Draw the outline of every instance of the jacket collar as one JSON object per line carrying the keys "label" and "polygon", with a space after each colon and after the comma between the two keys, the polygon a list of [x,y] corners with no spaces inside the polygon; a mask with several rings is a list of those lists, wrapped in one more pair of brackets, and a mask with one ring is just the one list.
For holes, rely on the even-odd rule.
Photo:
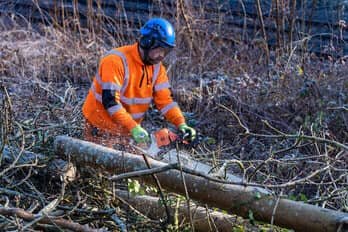
{"label": "jacket collar", "polygon": [[135,62],[136,62],[143,66],[144,64],[141,58],[138,46],[138,42],[137,42],[133,44],[132,43],[131,48],[132,51],[131,55]]}

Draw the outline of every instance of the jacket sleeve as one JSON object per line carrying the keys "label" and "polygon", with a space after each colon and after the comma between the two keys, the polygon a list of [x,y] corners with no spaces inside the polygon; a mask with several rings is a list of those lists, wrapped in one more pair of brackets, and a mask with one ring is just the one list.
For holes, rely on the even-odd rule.
{"label": "jacket sleeve", "polygon": [[154,102],[158,110],[160,110],[167,120],[173,124],[178,127],[180,124],[185,123],[185,119],[178,105],[172,98],[170,89],[170,85],[166,71],[165,67],[161,64],[160,70],[155,84],[154,85]]}
{"label": "jacket sleeve", "polygon": [[102,103],[104,107],[114,122],[127,128],[129,131],[134,128],[137,124],[135,121],[122,105],[120,101],[121,89],[124,82],[124,69],[123,64],[121,58],[115,55],[110,55],[103,58],[99,68],[99,74],[101,78],[102,86]]}

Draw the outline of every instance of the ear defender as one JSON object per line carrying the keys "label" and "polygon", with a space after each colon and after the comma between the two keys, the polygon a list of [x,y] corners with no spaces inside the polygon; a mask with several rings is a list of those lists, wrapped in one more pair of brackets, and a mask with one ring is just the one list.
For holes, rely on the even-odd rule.
{"label": "ear defender", "polygon": [[146,36],[142,36],[140,40],[140,47],[144,49],[149,49],[154,45],[155,41],[153,37],[154,36],[148,35]]}

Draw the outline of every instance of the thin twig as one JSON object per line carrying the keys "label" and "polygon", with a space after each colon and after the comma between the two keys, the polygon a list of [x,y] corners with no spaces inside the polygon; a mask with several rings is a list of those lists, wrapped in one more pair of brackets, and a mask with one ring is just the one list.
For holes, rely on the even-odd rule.
{"label": "thin twig", "polygon": [[224,184],[239,185],[247,187],[248,186],[252,187],[275,188],[284,188],[301,184],[306,184],[306,181],[309,181],[313,177],[322,172],[328,169],[331,166],[327,166],[321,169],[317,170],[313,172],[307,176],[296,180],[290,181],[286,183],[274,185],[268,184],[259,184],[255,183],[243,182],[228,181],[216,178],[183,166],[181,168],[179,164],[175,164],[171,165],[167,165],[159,168],[150,169],[145,171],[144,170],[125,173],[126,174],[116,175],[110,178],[113,180],[119,180],[123,178],[141,177],[142,176],[151,175],[154,173],[164,172],[172,169],[176,169],[182,173],[187,173],[195,176],[199,176],[204,178],[210,181],[216,182]]}
{"label": "thin twig", "polygon": [[264,40],[264,44],[266,52],[266,58],[267,66],[269,65],[270,61],[270,55],[269,51],[268,42],[267,36],[263,19],[263,15],[261,6],[260,1],[261,0],[256,0],[257,8],[258,15],[260,23],[262,34]]}
{"label": "thin twig", "polygon": [[178,143],[176,143],[177,158],[178,162],[179,169],[181,177],[184,187],[186,200],[187,202],[187,207],[188,213],[190,220],[190,222],[191,230],[194,231],[194,226],[193,219],[190,207],[190,198],[188,192],[185,178],[183,172],[183,167],[182,167],[180,158],[179,151]]}
{"label": "thin twig", "polygon": [[281,131],[281,135],[267,135],[263,134],[251,133],[247,126],[243,125],[240,120],[237,114],[232,110],[223,105],[219,104],[217,104],[221,107],[225,109],[231,113],[235,118],[243,129],[245,129],[245,134],[248,135],[256,137],[273,138],[295,138],[300,140],[305,139],[313,141],[321,142],[330,144],[348,151],[348,146],[337,141],[314,136],[312,136],[301,134],[286,134],[282,132]]}
{"label": "thin twig", "polygon": [[273,228],[275,216],[280,200],[282,195],[282,190],[277,198],[275,205],[272,212],[271,223],[271,231],[273,231]]}
{"label": "thin twig", "polygon": [[23,129],[18,122],[15,122],[18,126],[20,130],[21,133],[20,134],[22,138],[21,143],[21,147],[20,151],[17,155],[15,159],[11,164],[11,165],[0,172],[0,177],[4,175],[7,172],[12,169],[16,167],[16,164],[22,155],[24,151],[25,139]]}
{"label": "thin twig", "polygon": [[163,172],[172,169],[178,169],[178,163],[173,163],[162,167],[146,169],[147,170],[141,170],[132,172],[122,173],[124,174],[115,175],[109,178],[109,180],[113,181],[117,181],[128,178],[134,178],[143,176],[150,175]]}
{"label": "thin twig", "polygon": [[[167,220],[166,223],[170,224],[172,223],[172,219],[169,208],[167,204],[166,198],[165,197],[160,183],[156,175],[155,174],[151,174],[151,175],[153,178],[158,189],[158,192],[163,202],[167,216]],[[146,154],[143,153],[142,155],[145,162],[148,168],[151,169],[151,166],[147,158]]]}

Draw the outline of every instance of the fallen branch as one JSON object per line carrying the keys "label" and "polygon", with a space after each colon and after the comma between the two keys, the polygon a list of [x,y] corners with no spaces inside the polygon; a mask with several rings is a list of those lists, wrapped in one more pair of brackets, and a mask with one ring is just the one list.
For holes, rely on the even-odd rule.
{"label": "fallen branch", "polygon": [[[207,210],[206,208],[197,206],[191,202],[190,208],[190,212],[192,216],[192,220],[194,225],[195,231],[200,232],[211,231],[230,232],[232,228],[237,222],[237,216],[234,216],[211,210]],[[125,191],[119,190],[116,192],[117,196],[122,198],[134,207],[139,211],[147,216],[152,219],[157,220],[161,219],[165,213],[163,207],[160,202],[159,198],[150,196],[142,195],[132,195]],[[178,211],[178,221],[183,222],[189,223],[189,216],[187,204],[183,204],[181,203],[177,209]],[[171,208],[171,215],[174,215],[176,209]]]}
{"label": "fallen branch", "polygon": [[53,178],[66,181],[73,181],[76,177],[76,167],[71,163],[65,161],[61,159],[49,159],[49,157],[43,154],[34,153],[29,151],[23,150],[17,148],[11,147],[4,145],[2,153],[2,162],[10,164],[10,167],[1,171],[2,174],[7,170],[17,168],[30,166],[35,167],[45,167],[44,172]]}
{"label": "fallen branch", "polygon": [[[204,203],[212,207],[216,207],[241,216],[245,218],[252,212],[255,219],[269,223],[274,217],[274,224],[280,226],[294,229],[297,231],[336,232],[343,218],[348,217],[347,213],[335,211],[285,199],[279,199],[270,195],[263,193],[252,187],[246,187],[229,184],[223,184],[212,181],[202,177],[184,173],[188,194],[191,199]],[[94,167],[99,168],[114,174],[148,169],[141,156],[123,152],[104,147],[96,144],[65,136],[59,136],[55,138],[54,148],[55,152],[67,159],[75,161],[78,165],[88,165]],[[182,183],[180,172],[176,170],[169,170],[156,175],[162,186],[166,190],[185,195],[185,189]],[[167,164],[148,158],[151,167],[156,168],[165,166]],[[153,178],[143,177],[140,179],[146,183],[154,185]],[[343,226],[344,230],[348,225],[344,224]],[[277,205],[277,211],[273,211]]]}
{"label": "fallen branch", "polygon": [[39,217],[41,217],[42,218],[35,223],[41,223],[46,224],[55,225],[64,229],[67,229],[79,232],[96,232],[101,231],[103,230],[93,229],[86,225],[81,225],[77,223],[67,220],[59,218],[53,218],[48,216],[36,215],[19,208],[8,208],[0,207],[0,214],[4,216],[16,216],[23,219],[27,221],[31,221],[35,220]]}

